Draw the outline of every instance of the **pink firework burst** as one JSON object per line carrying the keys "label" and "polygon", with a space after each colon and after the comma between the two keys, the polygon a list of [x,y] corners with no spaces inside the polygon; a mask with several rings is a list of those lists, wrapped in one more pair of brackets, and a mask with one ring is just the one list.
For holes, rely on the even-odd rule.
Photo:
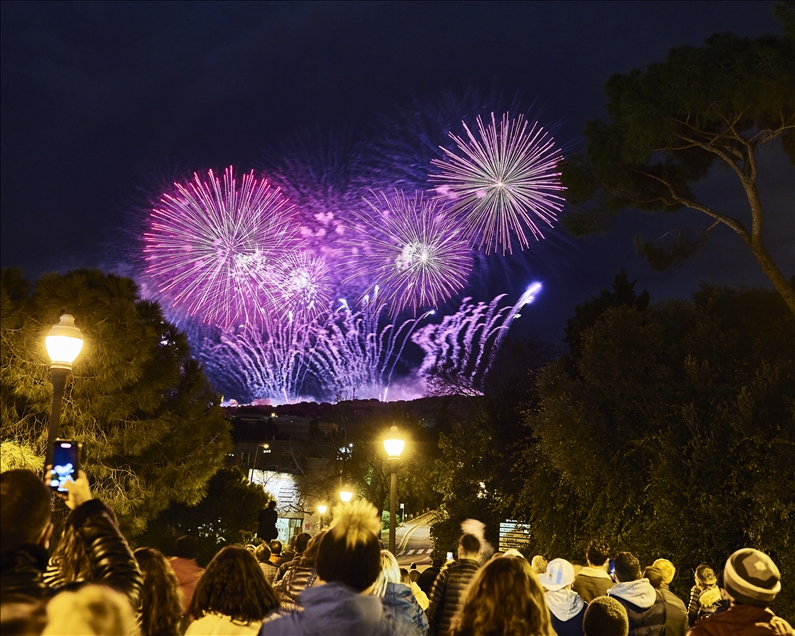
{"label": "pink firework burst", "polygon": [[373,193],[373,200],[367,200],[369,211],[357,215],[361,223],[361,240],[353,245],[354,251],[360,254],[370,279],[380,288],[379,300],[389,305],[389,314],[394,317],[409,306],[416,313],[420,307],[431,307],[443,302],[464,287],[472,267],[472,252],[459,226],[441,203],[427,198],[417,192],[412,199],[397,190],[393,197]]}
{"label": "pink firework burst", "polygon": [[283,310],[303,319],[311,320],[326,312],[330,311],[331,305],[332,283],[329,269],[323,259],[301,252],[293,252],[279,266],[274,274],[275,287],[274,292]]}
{"label": "pink firework burst", "polygon": [[225,170],[222,181],[210,170],[204,181],[197,173],[188,184],[176,183],[174,192],[164,194],[150,215],[149,230],[144,235],[147,272],[154,280],[163,299],[208,323],[227,329],[236,324],[260,324],[272,318],[278,311],[273,292],[273,273],[296,246],[297,226],[293,217],[293,209],[278,188],[271,187],[266,179],[257,180],[252,172],[243,176],[238,185],[231,167]]}
{"label": "pink firework burst", "polygon": [[537,223],[538,219],[551,228],[565,200],[557,194],[564,189],[560,182],[557,165],[562,157],[551,136],[535,123],[528,129],[528,122],[520,115],[514,120],[504,113],[498,125],[492,112],[490,125],[485,126],[479,115],[476,120],[479,134],[478,139],[462,121],[469,141],[450,132],[461,154],[441,148],[447,157],[430,161],[441,172],[429,175],[436,184],[437,197],[450,200],[452,210],[462,221],[467,239],[477,248],[485,248],[486,253],[501,248],[503,253],[512,252],[512,234],[517,237],[521,250],[529,246],[526,229],[537,239],[544,237]]}

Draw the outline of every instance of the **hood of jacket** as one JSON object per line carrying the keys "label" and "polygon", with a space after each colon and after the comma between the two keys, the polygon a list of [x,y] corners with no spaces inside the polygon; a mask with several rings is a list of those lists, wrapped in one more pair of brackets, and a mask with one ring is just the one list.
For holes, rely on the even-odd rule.
{"label": "hood of jacket", "polygon": [[634,581],[622,582],[617,583],[608,591],[608,595],[618,597],[642,610],[651,607],[654,603],[656,599],[656,593],[648,579],[642,578]]}
{"label": "hood of jacket", "polygon": [[304,609],[297,615],[302,625],[301,634],[379,634],[386,617],[381,598],[358,593],[341,582],[333,582],[304,590],[299,596],[299,603]]}
{"label": "hood of jacket", "polygon": [[582,576],[596,578],[610,579],[610,576],[604,569],[587,566],[581,569],[577,575],[578,576]]}
{"label": "hood of jacket", "polygon": [[584,609],[585,605],[581,598],[578,594],[567,588],[561,590],[546,592],[544,596],[551,613],[559,620],[565,622],[575,617]]}

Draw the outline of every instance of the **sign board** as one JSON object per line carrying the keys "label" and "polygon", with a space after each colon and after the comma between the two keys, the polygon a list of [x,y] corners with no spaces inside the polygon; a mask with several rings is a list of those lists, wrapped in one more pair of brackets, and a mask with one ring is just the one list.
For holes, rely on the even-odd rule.
{"label": "sign board", "polygon": [[507,520],[500,524],[499,541],[499,551],[504,552],[509,549],[520,549],[529,543],[531,538],[528,525],[525,523],[514,520]]}

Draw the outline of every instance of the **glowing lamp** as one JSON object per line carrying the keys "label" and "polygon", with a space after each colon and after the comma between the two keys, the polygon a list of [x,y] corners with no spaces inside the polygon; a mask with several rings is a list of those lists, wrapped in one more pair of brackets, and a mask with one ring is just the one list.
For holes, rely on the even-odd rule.
{"label": "glowing lamp", "polygon": [[80,329],[75,326],[73,316],[69,314],[62,314],[59,323],[51,328],[46,337],[46,349],[52,362],[51,369],[71,369],[73,362],[81,351],[83,344],[83,339]]}
{"label": "glowing lamp", "polygon": [[318,505],[317,509],[319,514],[322,515],[326,514],[327,510],[328,510],[328,506],[324,505]]}
{"label": "glowing lamp", "polygon": [[340,490],[339,494],[340,498],[343,503],[348,503],[352,500],[353,492],[346,487],[345,487]]}
{"label": "glowing lamp", "polygon": [[400,434],[397,427],[393,425],[390,429],[388,436],[384,441],[384,447],[389,458],[392,459],[399,459],[405,445],[405,441]]}

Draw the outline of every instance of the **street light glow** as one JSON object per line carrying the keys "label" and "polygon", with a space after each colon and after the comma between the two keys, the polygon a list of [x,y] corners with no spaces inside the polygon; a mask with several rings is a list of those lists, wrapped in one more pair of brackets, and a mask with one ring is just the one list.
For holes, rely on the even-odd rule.
{"label": "street light glow", "polygon": [[82,349],[83,341],[80,329],[75,326],[73,316],[69,314],[62,314],[59,323],[53,326],[48,333],[45,340],[47,352],[52,362],[51,369],[71,369],[74,361]]}
{"label": "street light glow", "polygon": [[319,514],[321,515],[325,515],[328,509],[329,508],[325,505],[318,505],[317,509]]}
{"label": "street light glow", "polygon": [[353,496],[353,492],[346,487],[342,488],[339,493],[340,498],[343,503],[349,503]]}
{"label": "street light glow", "polygon": [[393,425],[390,429],[388,436],[384,441],[384,447],[389,458],[392,459],[399,459],[405,445],[405,441],[400,434],[397,427]]}

